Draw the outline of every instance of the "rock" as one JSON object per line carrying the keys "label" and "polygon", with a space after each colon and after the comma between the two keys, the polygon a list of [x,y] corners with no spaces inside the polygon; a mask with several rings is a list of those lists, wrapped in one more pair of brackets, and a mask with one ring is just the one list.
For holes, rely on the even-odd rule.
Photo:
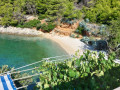
{"label": "rock", "polygon": [[84,35],[82,36],[88,36],[89,37],[90,36],[89,32],[84,30],[82,34]]}
{"label": "rock", "polygon": [[21,28],[11,27],[3,28],[5,27],[0,27],[0,33],[4,33],[11,34],[21,35],[34,36],[39,36],[44,34],[40,31],[35,30],[26,28]]}

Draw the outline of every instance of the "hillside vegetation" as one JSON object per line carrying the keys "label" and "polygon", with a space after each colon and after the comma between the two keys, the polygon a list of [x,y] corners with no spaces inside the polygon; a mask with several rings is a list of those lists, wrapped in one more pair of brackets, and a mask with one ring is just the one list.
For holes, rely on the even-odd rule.
{"label": "hillside vegetation", "polygon": [[44,62],[38,71],[39,73],[41,70],[42,74],[41,72],[39,79],[40,77],[40,82],[38,82],[36,88],[35,86],[35,90],[72,90],[109,90],[117,88],[120,84],[120,79],[119,81],[120,75],[119,77],[120,69],[120,65],[115,63],[114,64],[115,54],[111,53],[108,57],[107,59],[103,53],[99,53],[99,55],[95,52],[86,51],[81,57],[77,58],[73,57],[72,59],[65,60],[61,62]]}
{"label": "hillside vegetation", "polygon": [[[71,59],[65,60],[61,62],[43,62],[42,67],[41,65],[39,70],[38,68],[38,73],[41,73],[40,78],[40,82],[38,82],[34,89],[35,90],[90,90],[110,90],[119,87],[120,83],[120,64],[117,64],[113,61],[117,58],[120,58],[120,0],[0,0],[0,25],[5,27],[10,26],[25,28],[35,28],[44,32],[50,32],[59,25],[59,28],[64,28],[65,26],[72,27],[72,25],[76,24],[77,29],[73,33],[77,35],[78,36],[72,35],[70,36],[78,39],[80,34],[81,35],[86,36],[80,40],[87,44],[91,37],[90,36],[95,39],[93,42],[92,39],[90,44],[94,43],[93,46],[97,46],[96,44],[96,39],[100,37],[101,41],[103,40],[106,44],[107,42],[107,49],[102,43],[98,44],[98,48],[100,45],[108,51],[108,57],[107,57],[102,53],[93,52],[87,51],[81,56],[77,55]],[[38,19],[36,19],[29,21],[26,19],[26,15],[28,15],[38,17]],[[88,26],[96,27],[98,28],[93,30]],[[42,24],[42,20],[46,22]],[[113,52],[115,53],[110,53]]]}
{"label": "hillside vegetation", "polygon": [[[45,32],[49,32],[53,29],[55,28],[56,24],[59,25],[59,23],[66,23],[71,25],[75,23],[77,21],[75,20],[83,19],[87,19],[91,24],[91,22],[105,24],[107,25],[108,29],[106,32],[110,33],[109,36],[103,36],[106,37],[104,38],[109,37],[109,39],[110,43],[114,42],[112,48],[113,48],[119,43],[120,43],[119,37],[120,29],[119,31],[120,24],[119,26],[120,10],[120,1],[118,0],[33,0],[0,0],[0,25],[9,26],[11,26],[9,25],[25,28],[23,27],[31,28],[35,27],[38,29],[45,29]],[[26,19],[25,16],[27,15],[33,15],[38,16],[38,20],[35,20],[25,23]],[[48,25],[44,24],[41,24],[40,20],[43,20],[44,18],[46,22],[49,22]],[[85,30],[90,31],[84,24],[84,26]],[[81,30],[80,26],[79,28],[78,26],[78,30]],[[115,36],[114,32],[118,33]],[[81,31],[78,32],[81,34]],[[111,35],[112,37],[111,39],[110,37]]]}
{"label": "hillside vegetation", "polygon": [[83,12],[84,10],[85,16],[85,17],[90,19],[90,21],[95,22],[107,24],[109,24],[111,20],[116,20],[119,16],[120,18],[120,1],[118,0],[93,0],[89,2],[91,4],[90,7],[84,7]]}
{"label": "hillside vegetation", "polygon": [[[49,18],[51,20],[56,20],[60,18],[67,18],[71,19],[76,18],[78,19],[82,17],[81,16],[84,18],[88,18],[91,20],[89,21],[95,22],[109,24],[111,20],[117,19],[120,15],[120,1],[118,0],[33,0],[0,0],[0,24],[3,25],[12,25],[17,24],[23,21],[24,19],[24,15],[28,15],[28,14],[32,15],[36,15],[39,16],[39,19]],[[76,6],[77,3],[77,6],[83,6],[80,11]]]}
{"label": "hillside vegetation", "polygon": [[81,14],[81,12],[80,11],[75,9],[74,2],[74,0],[33,0],[35,1],[31,0],[0,0],[0,24],[3,25],[15,25],[24,21],[24,15],[28,15],[28,14],[32,15],[36,15],[41,19],[47,18],[51,20],[58,20],[56,19],[64,17],[67,18],[79,18]]}
{"label": "hillside vegetation", "polygon": [[[120,30],[119,20],[120,16],[120,0],[0,0],[0,25],[7,26],[14,26],[24,28],[31,28],[36,27],[36,29],[41,30],[45,32],[49,32],[55,28],[56,26],[60,26],[62,22],[62,24],[68,24],[68,26],[70,26],[74,24],[81,19],[84,19],[88,21],[85,21],[91,23],[104,24],[107,26],[106,31],[108,33],[100,37],[108,38],[108,42],[110,46],[110,47],[114,49],[120,42],[120,34],[119,36]],[[89,29],[83,22],[82,28],[80,24],[80,26],[78,26],[77,31],[79,34],[82,34],[82,30],[84,30],[88,32],[90,31],[90,27]],[[33,15],[39,18],[37,19],[39,20],[32,20],[34,21],[25,22],[28,20],[24,17],[27,15]],[[105,33],[103,32],[104,26],[104,25],[102,25],[103,27],[101,27],[100,32],[101,33]],[[47,22],[47,24],[45,23],[41,24],[40,20],[44,20],[43,19]],[[92,32],[96,37],[98,33]],[[78,37],[79,35],[75,36]],[[75,35],[70,35],[73,36]]]}

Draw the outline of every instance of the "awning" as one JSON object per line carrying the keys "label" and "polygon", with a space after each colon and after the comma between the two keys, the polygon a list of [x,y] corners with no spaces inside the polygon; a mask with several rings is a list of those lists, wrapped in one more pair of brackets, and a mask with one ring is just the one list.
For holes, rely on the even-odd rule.
{"label": "awning", "polygon": [[4,76],[0,76],[0,90],[16,90],[16,88],[10,76],[11,75],[6,75]]}

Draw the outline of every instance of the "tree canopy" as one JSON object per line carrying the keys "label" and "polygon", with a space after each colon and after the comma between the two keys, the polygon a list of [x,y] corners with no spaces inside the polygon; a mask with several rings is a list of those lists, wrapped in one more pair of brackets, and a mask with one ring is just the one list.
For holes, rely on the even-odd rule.
{"label": "tree canopy", "polygon": [[79,18],[81,14],[81,12],[76,10],[74,4],[74,0],[33,0],[35,1],[31,0],[0,0],[0,24],[3,25],[12,25],[22,22],[24,18],[23,15],[29,14],[32,15],[38,15],[40,17],[49,18],[47,19],[55,20],[59,18],[65,17],[66,18]]}
{"label": "tree canopy", "polygon": [[92,3],[92,6],[90,8],[86,7],[84,8],[85,16],[85,17],[90,19],[90,21],[95,22],[101,23],[108,24],[111,22],[109,21],[116,19],[114,20],[118,19],[116,18],[120,16],[120,1],[118,0],[93,0],[90,2],[88,3]]}

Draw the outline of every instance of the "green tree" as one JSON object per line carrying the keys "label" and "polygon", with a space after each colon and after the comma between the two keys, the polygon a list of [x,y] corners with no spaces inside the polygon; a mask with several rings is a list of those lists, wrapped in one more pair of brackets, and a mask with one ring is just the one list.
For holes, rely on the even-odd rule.
{"label": "green tree", "polygon": [[72,2],[67,2],[65,5],[64,11],[63,14],[65,16],[62,16],[69,19],[74,18],[80,18],[82,16],[82,12],[81,14],[80,10],[75,9],[74,3]]}
{"label": "green tree", "polygon": [[[109,30],[108,29],[109,33],[109,38],[108,43],[109,41],[109,46],[113,48],[117,47],[118,44],[120,44],[120,17],[116,20],[111,21],[111,26],[108,28]],[[120,57],[120,50],[117,50],[116,52],[119,57]]]}
{"label": "green tree", "polygon": [[11,22],[13,22],[12,18],[13,12],[12,14],[13,10],[13,5],[9,3],[5,3],[5,5],[1,6],[0,10],[1,22],[2,25],[10,25]]}
{"label": "green tree", "polygon": [[105,23],[109,24],[111,20],[118,19],[116,18],[120,16],[120,1],[118,0],[92,0],[92,3],[96,3],[94,5],[89,8],[87,7],[86,6],[83,10],[85,13],[85,17],[88,18],[93,22]]}
{"label": "green tree", "polygon": [[25,0],[18,0],[12,1],[14,0],[5,0],[7,1],[2,0],[4,1],[0,0],[0,24],[3,25],[7,26],[16,24],[22,20],[23,16],[24,8],[23,8],[25,5]]}
{"label": "green tree", "polygon": [[40,14],[40,16],[44,16],[43,15],[50,19],[51,20],[56,20],[58,18],[67,17],[65,18],[80,17],[81,13],[77,11],[76,10],[74,5],[74,1],[72,0],[37,0],[36,3],[38,14]]}
{"label": "green tree", "polygon": [[120,43],[120,17],[116,20],[111,21],[111,26],[109,27],[110,37],[109,35],[110,39],[109,37],[109,42],[112,47],[116,47],[116,45]]}

